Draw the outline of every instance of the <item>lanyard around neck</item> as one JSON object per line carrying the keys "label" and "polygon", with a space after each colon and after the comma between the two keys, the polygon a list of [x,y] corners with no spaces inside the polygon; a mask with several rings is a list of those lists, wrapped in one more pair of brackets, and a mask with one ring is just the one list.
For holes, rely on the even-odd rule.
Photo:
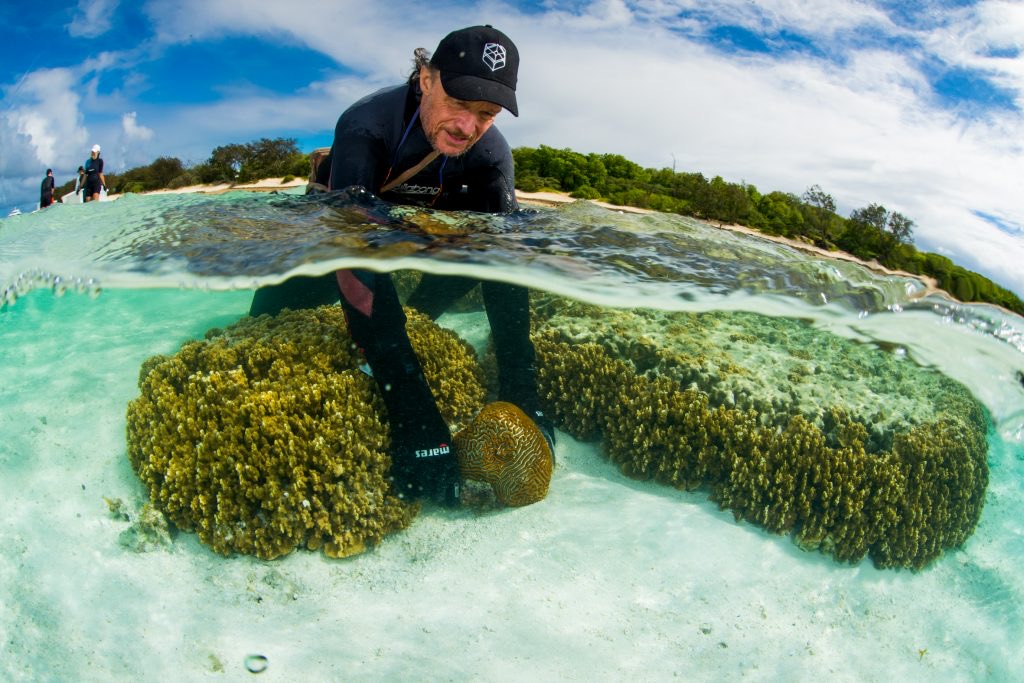
{"label": "lanyard around neck", "polygon": [[[394,179],[389,181],[399,154],[400,150],[407,138],[412,128],[418,119],[420,108],[417,107],[396,148],[391,167],[389,169],[384,182],[378,194],[383,194],[388,191],[401,184],[415,175],[437,158],[441,154],[437,150],[433,150],[423,159],[417,164],[404,172]],[[442,164],[442,174],[443,172],[444,164]]]}

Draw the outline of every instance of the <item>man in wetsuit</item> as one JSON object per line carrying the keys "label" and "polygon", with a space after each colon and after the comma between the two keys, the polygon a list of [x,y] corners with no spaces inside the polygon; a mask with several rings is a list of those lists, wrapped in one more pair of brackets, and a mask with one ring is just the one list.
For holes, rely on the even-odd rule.
{"label": "man in wetsuit", "polygon": [[55,181],[53,175],[52,169],[47,169],[46,174],[41,185],[41,189],[40,208],[46,208],[54,203],[54,199]]}
{"label": "man in wetsuit", "polygon": [[[488,25],[456,30],[444,38],[428,61],[426,51],[416,50],[416,68],[406,84],[381,90],[353,104],[338,120],[329,160],[322,163],[318,181],[332,191],[360,185],[388,201],[443,209],[502,213],[516,210],[513,161],[508,143],[492,123],[503,108],[518,116],[515,93],[519,58],[517,48],[507,36]],[[428,497],[449,505],[458,503],[459,471],[451,446],[451,433],[439,412],[405,330],[406,319],[389,274],[347,269],[325,278],[300,278],[256,292],[251,315],[337,300],[339,290],[352,338],[360,346],[385,399],[391,431],[394,485],[401,496]],[[519,406],[538,425],[553,446],[553,426],[541,411],[536,386],[535,350],[529,337],[528,290],[515,285],[425,274],[407,303],[434,318],[474,286],[480,283],[493,338],[499,371],[499,399]]]}

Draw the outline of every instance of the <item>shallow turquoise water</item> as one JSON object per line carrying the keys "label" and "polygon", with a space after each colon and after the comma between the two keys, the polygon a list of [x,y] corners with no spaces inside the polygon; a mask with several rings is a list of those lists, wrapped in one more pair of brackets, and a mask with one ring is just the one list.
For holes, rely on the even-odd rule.
{"label": "shallow turquoise water", "polygon": [[[439,642],[422,634],[432,603],[417,603],[416,590],[406,577],[419,556],[427,585],[448,580],[482,583],[454,623],[437,617],[456,644],[493,621],[505,604],[470,550],[461,561],[430,543],[460,544],[451,534],[505,533],[508,550],[528,554],[546,532],[545,553],[566,553],[566,560],[534,558],[527,566],[556,591],[518,586],[541,603],[569,592],[567,565],[581,572],[595,603],[580,609],[598,626],[581,628],[569,607],[514,611],[496,622],[518,634],[539,618],[564,652],[590,652],[595,642],[652,652],[650,662],[595,657],[607,674],[774,677],[810,678],[823,670],[826,650],[839,680],[879,680],[885,670],[905,679],[1012,680],[1022,665],[1024,527],[1019,512],[1024,504],[1024,319],[997,311],[924,296],[913,280],[877,276],[856,266],[811,258],[783,247],[676,218],[622,215],[582,205],[512,217],[430,216],[432,221],[481,232],[474,236],[432,235],[409,224],[424,219],[362,199],[324,206],[299,197],[244,194],[219,197],[133,197],[95,206],[67,206],[0,222],[0,289],[9,304],[0,313],[0,543],[9,550],[0,557],[0,665],[6,679],[212,676],[221,665],[237,676],[242,655],[258,646],[274,650],[268,676],[313,672],[376,677],[409,673],[414,661],[445,677],[507,674],[481,654],[456,665],[434,654]],[[275,563],[215,556],[186,534],[170,550],[134,555],[116,544],[123,527],[108,515],[103,496],[141,502],[146,496],[125,455],[125,412],[144,360],[244,316],[255,284],[276,281],[286,272],[318,272],[354,265],[392,269],[415,268],[503,279],[604,306],[688,312],[749,311],[803,321],[812,328],[930,367],[966,385],[993,417],[989,438],[990,485],[980,524],[966,544],[919,574],[840,565],[816,554],[801,553],[785,540],[735,521],[701,496],[628,480],[566,436],[552,498],[509,523],[510,516],[480,520],[437,512],[421,517],[407,535],[365,557],[336,564],[304,552]],[[374,623],[318,607],[322,589],[334,600],[390,614],[410,599],[419,618],[354,638],[351,630]],[[536,652],[516,673],[583,678],[593,670],[565,665],[558,653]],[[342,631],[367,650],[401,642],[400,655],[348,661]],[[687,654],[667,655],[651,643],[666,639],[687,644]],[[700,571],[686,545],[711,553],[717,563]],[[733,648],[702,647],[704,625]],[[669,508],[680,510],[681,527],[656,525]],[[272,627],[284,621],[299,634],[290,646]],[[736,564],[714,552],[717,537],[727,539]],[[317,637],[334,644],[332,655],[312,654]],[[311,626],[321,617],[339,632],[329,637]],[[471,318],[450,317],[454,328],[475,329]],[[514,635],[490,643],[499,650],[516,641]],[[495,569],[495,582],[518,580]],[[772,662],[781,642],[786,663]],[[289,581],[300,598],[284,598]]]}

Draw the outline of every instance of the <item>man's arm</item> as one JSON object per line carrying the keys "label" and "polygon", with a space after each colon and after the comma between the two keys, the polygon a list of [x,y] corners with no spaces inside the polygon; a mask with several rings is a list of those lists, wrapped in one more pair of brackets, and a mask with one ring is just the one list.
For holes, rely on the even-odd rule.
{"label": "man's arm", "polygon": [[382,119],[386,112],[377,111],[380,107],[376,100],[367,100],[348,109],[338,118],[331,150],[331,164],[328,189],[337,190],[356,185],[361,186],[374,194],[378,193],[390,161],[384,134],[385,123]]}
{"label": "man's arm", "polygon": [[[337,190],[356,185],[361,186],[375,194],[379,189],[377,185],[380,145],[370,138],[336,133],[331,153],[331,167],[328,185],[329,190]],[[343,125],[339,122],[339,128]]]}
{"label": "man's arm", "polygon": [[477,191],[478,196],[474,198],[475,210],[492,213],[509,213],[519,209],[515,194],[515,180],[514,163],[510,148],[504,136],[495,128],[491,128],[480,142],[479,155],[490,164],[482,173]]}

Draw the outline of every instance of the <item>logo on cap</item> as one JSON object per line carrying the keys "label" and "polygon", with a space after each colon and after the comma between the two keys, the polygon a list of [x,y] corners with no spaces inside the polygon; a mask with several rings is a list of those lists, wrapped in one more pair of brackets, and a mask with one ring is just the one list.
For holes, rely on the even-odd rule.
{"label": "logo on cap", "polygon": [[482,58],[483,62],[489,67],[492,72],[503,68],[506,64],[506,50],[502,45],[495,43],[486,43],[484,47]]}

